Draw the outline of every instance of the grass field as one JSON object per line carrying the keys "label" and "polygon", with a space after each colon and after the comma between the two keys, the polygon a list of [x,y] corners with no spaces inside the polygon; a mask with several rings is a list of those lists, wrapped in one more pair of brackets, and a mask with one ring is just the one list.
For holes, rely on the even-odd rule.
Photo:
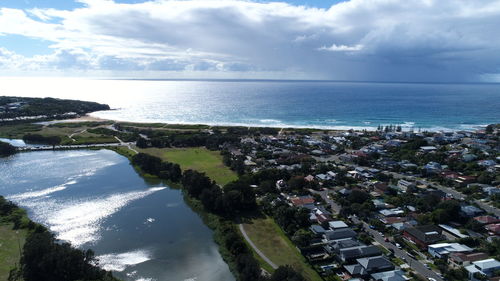
{"label": "grass field", "polygon": [[38,125],[26,123],[21,123],[23,124],[7,125],[1,125],[0,128],[0,137],[5,138],[22,138],[23,135],[27,133],[39,131],[42,127],[41,125]]}
{"label": "grass field", "polygon": [[19,245],[22,250],[26,236],[26,230],[21,230],[17,231],[12,229],[12,224],[0,224],[0,280],[7,280],[10,271],[12,267],[14,267],[16,263],[18,263],[20,258],[19,253]]}
{"label": "grass field", "polygon": [[267,217],[252,220],[252,222],[243,225],[247,234],[254,244],[274,263],[278,265],[290,265],[304,276],[307,280],[311,281],[322,280],[316,271],[313,270],[293,244],[285,235],[273,219]]}
{"label": "grass field", "polygon": [[162,158],[164,160],[179,164],[183,170],[192,169],[201,172],[203,172],[209,177],[220,185],[224,185],[237,179],[237,174],[223,164],[222,157],[218,151],[211,151],[205,148],[197,147],[199,148],[167,148],[161,149],[157,148],[137,149],[138,151]]}

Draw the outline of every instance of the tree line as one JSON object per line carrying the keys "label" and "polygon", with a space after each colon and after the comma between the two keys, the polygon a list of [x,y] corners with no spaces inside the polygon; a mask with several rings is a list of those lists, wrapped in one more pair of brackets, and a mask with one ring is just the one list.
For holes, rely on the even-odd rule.
{"label": "tree line", "polygon": [[157,176],[162,179],[169,180],[173,182],[178,182],[182,176],[182,172],[179,165],[174,163],[166,162],[162,161],[160,158],[143,153],[138,153],[132,157],[132,164],[136,165],[143,171],[152,175]]}
{"label": "tree line", "polygon": [[92,250],[83,251],[72,247],[69,243],[61,243],[44,227],[29,220],[26,215],[25,211],[21,209],[11,202],[0,196],[0,221],[6,222],[14,224],[14,229],[26,229],[28,233],[23,249],[19,267],[12,269],[9,276],[9,281],[16,281],[20,280],[29,281],[51,281],[55,280],[64,281],[118,281],[111,273],[100,268]]}
{"label": "tree line", "polygon": [[16,151],[15,147],[8,143],[7,143],[0,141],[0,157],[6,157],[12,155],[16,153]]}
{"label": "tree line", "polygon": [[306,281],[303,277],[289,266],[281,266],[269,277],[262,276],[259,264],[235,227],[231,219],[249,211],[255,211],[257,207],[255,192],[250,185],[251,177],[243,177],[221,187],[204,174],[193,170],[187,170],[181,173],[180,167],[176,164],[162,161],[160,158],[142,153],[139,153],[132,157],[132,163],[148,173],[175,182],[180,182],[188,196],[200,203],[204,210],[216,218],[212,226],[215,232],[216,240],[220,245],[224,256],[233,267],[236,272],[236,276],[239,281]]}
{"label": "tree line", "polygon": [[53,145],[59,145],[61,142],[61,138],[58,136],[45,136],[38,134],[27,134],[23,136],[23,140],[27,143],[42,144]]}
{"label": "tree line", "polygon": [[[60,115],[71,112],[79,114],[84,114],[96,111],[104,110],[108,110],[110,109],[109,105],[92,102],[74,100],[70,100],[50,98],[36,98],[14,97],[0,97],[0,106],[6,107],[6,110],[0,114],[0,118],[11,118],[21,116],[39,116],[44,115],[49,116]],[[13,103],[21,103],[21,107],[17,105],[15,109],[10,109],[9,104]]]}

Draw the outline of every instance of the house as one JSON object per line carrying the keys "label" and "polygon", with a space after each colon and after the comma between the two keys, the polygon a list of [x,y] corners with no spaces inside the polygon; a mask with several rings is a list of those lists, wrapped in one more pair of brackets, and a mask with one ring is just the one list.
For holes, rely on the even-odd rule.
{"label": "house", "polygon": [[380,256],[382,253],[380,249],[377,246],[373,245],[369,246],[361,245],[363,246],[358,246],[347,248],[340,249],[337,256],[339,260],[340,261],[345,263],[345,262],[349,263],[355,261],[356,259],[375,256]]}
{"label": "house", "polygon": [[332,180],[332,177],[328,174],[318,174],[316,175],[316,179],[318,179],[320,181],[327,181]]}
{"label": "house", "polygon": [[395,268],[393,264],[383,256],[377,256],[373,257],[370,257],[358,259],[356,260],[359,265],[361,265],[365,272],[368,274],[376,273],[385,271],[392,270]]}
{"label": "house", "polygon": [[456,253],[451,253],[449,256],[449,262],[451,267],[457,268],[464,267],[469,265],[473,262],[486,259],[489,257],[486,253],[478,252],[480,253],[462,253],[458,252]]}
{"label": "house", "polygon": [[472,183],[476,181],[476,177],[472,176],[461,175],[454,179],[455,184],[459,186],[465,186]]}
{"label": "house", "polygon": [[469,237],[468,235],[464,234],[461,233],[460,230],[449,225],[443,224],[439,224],[438,226],[442,228],[446,233],[448,233],[453,236],[457,238],[465,238]]}
{"label": "house", "polygon": [[365,269],[360,264],[356,263],[356,264],[349,265],[345,265],[344,268],[351,276],[363,276],[367,275],[367,273]]}
{"label": "house", "polygon": [[330,229],[334,230],[338,229],[347,228],[348,226],[347,224],[342,221],[338,220],[340,221],[332,221],[328,222],[328,224],[330,228]]}
{"label": "house", "polygon": [[488,230],[488,231],[494,234],[500,235],[500,223],[495,223],[497,224],[490,224],[484,227]]}
{"label": "house", "polygon": [[404,211],[402,209],[398,208],[393,208],[395,209],[384,209],[379,211],[379,213],[386,217],[392,217],[399,216],[404,214]]}
{"label": "house", "polygon": [[442,170],[442,166],[438,163],[434,162],[429,162],[423,167],[426,169],[427,173],[437,173]]}
{"label": "house", "polygon": [[318,225],[311,225],[310,228],[311,232],[312,232],[317,236],[322,236],[326,231],[322,226]]}
{"label": "house", "polygon": [[483,192],[487,194],[489,195],[487,196],[492,196],[498,194],[500,194],[500,188],[491,186],[486,186],[488,187],[483,187]]}
{"label": "house", "polygon": [[500,270],[500,262],[495,259],[492,258],[473,262],[472,263],[471,265],[465,267],[465,268],[468,272],[469,276],[469,280],[474,281],[478,280],[479,279],[474,277],[475,274],[485,275],[489,277],[493,277],[492,276],[495,271]]}
{"label": "house", "polygon": [[473,217],[478,216],[484,213],[484,211],[483,210],[471,205],[463,205],[465,206],[461,206],[461,210],[460,210],[462,214],[463,215],[467,217]]}
{"label": "house", "polygon": [[406,180],[400,179],[402,180],[399,180],[397,185],[398,189],[402,191],[402,192],[406,192],[414,190],[416,187],[416,185],[412,182]]}
{"label": "house", "polygon": [[421,146],[420,149],[421,152],[426,152],[424,153],[436,151],[438,149],[434,146]]}
{"label": "house", "polygon": [[343,239],[332,241],[327,245],[326,244],[325,248],[330,254],[338,254],[338,253],[341,249],[354,247],[363,245],[363,244],[354,238],[347,238]]}
{"label": "house", "polygon": [[304,176],[304,180],[308,182],[310,182],[314,181],[314,176],[310,175],[309,175],[305,177]]}
{"label": "house", "polygon": [[406,228],[403,233],[404,237],[413,242],[422,249],[426,249],[428,245],[433,244],[440,241],[446,239],[442,234],[442,229],[434,225],[428,225],[426,226],[419,226]]}
{"label": "house", "polygon": [[342,239],[349,238],[353,238],[357,236],[357,233],[350,228],[342,228],[344,229],[330,230],[326,231],[323,236],[325,240],[329,241]]}
{"label": "house", "polygon": [[386,183],[380,182],[378,182],[373,185],[373,187],[374,191],[382,195],[388,193],[390,191],[389,187]]}
{"label": "house", "polygon": [[403,217],[385,217],[380,219],[381,222],[387,225],[391,225],[397,223],[401,223],[407,221],[407,218]]}
{"label": "house", "polygon": [[333,219],[330,215],[324,214],[317,214],[316,217],[318,223],[325,226],[325,228],[328,224],[328,223],[332,221]]}
{"label": "house", "polygon": [[496,161],[492,160],[479,160],[477,163],[478,165],[487,167],[496,165]]}
{"label": "house", "polygon": [[410,278],[409,278],[404,275],[404,271],[397,269],[399,270],[395,270],[382,272],[372,274],[371,277],[374,281],[403,281],[410,280]]}
{"label": "house", "polygon": [[471,252],[474,250],[473,249],[465,245],[464,245],[457,243],[438,243],[440,244],[436,244],[428,245],[428,251],[430,255],[436,258],[446,258],[451,253],[458,253]]}
{"label": "house", "polygon": [[482,216],[474,217],[474,220],[477,221],[477,222],[485,225],[490,224],[496,223],[500,223],[500,219],[499,219],[496,217],[488,215],[484,215],[486,216]]}
{"label": "house", "polygon": [[313,197],[309,196],[294,196],[296,197],[291,197],[289,200],[293,206],[298,207],[303,207],[306,205],[313,205],[315,201]]}
{"label": "house", "polygon": [[387,205],[382,199],[373,199],[372,201],[374,206],[375,206],[376,209],[382,209],[387,208],[388,203]]}

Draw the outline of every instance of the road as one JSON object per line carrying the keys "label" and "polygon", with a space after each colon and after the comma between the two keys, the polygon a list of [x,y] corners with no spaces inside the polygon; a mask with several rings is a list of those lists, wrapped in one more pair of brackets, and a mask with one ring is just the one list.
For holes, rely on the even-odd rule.
{"label": "road", "polygon": [[[370,229],[368,224],[359,220],[353,216],[352,221],[357,224],[362,224],[367,233],[370,233],[376,242],[388,249],[393,249],[395,256],[404,260],[408,263],[410,267],[416,271],[419,274],[426,278],[430,277],[440,281],[444,280],[433,271],[428,269],[419,261],[410,257],[406,252],[398,248],[391,243],[385,242],[385,238],[379,234],[376,230]],[[332,206],[332,211],[337,214],[340,212],[341,206],[331,199],[327,197],[328,191],[321,191],[309,190],[315,194],[319,194],[328,204]]]}
{"label": "road", "polygon": [[329,191],[327,190],[319,191],[311,189],[309,189],[310,192],[314,194],[319,194],[330,206],[331,204],[332,212],[335,214],[339,214],[342,207],[333,200],[329,198],[328,197]]}
{"label": "road", "polygon": [[440,277],[433,271],[428,269],[418,260],[412,258],[403,250],[399,249],[395,246],[389,242],[385,242],[385,238],[377,231],[369,228],[369,225],[355,217],[352,217],[352,221],[357,224],[362,223],[363,226],[366,232],[371,234],[375,241],[381,245],[388,249],[392,249],[394,251],[394,255],[399,258],[405,260],[408,265],[419,274],[426,278],[430,277],[435,279],[439,281],[445,280]]}
{"label": "road", "polygon": [[274,269],[276,269],[279,267],[275,264],[260,251],[252,241],[251,241],[246,232],[244,229],[243,224],[239,224],[239,227],[240,231],[245,239],[259,256],[266,262]]}
{"label": "road", "polygon": [[[417,179],[430,186],[432,186],[446,193],[451,194],[454,198],[458,200],[462,200],[462,198],[466,198],[467,196],[460,192],[452,188],[443,186],[437,183],[433,182],[426,181],[425,179],[417,178]],[[494,207],[486,203],[479,200],[471,200],[487,212],[492,213],[496,216],[500,216],[500,209]],[[403,179],[407,177],[407,176],[398,173],[392,172],[389,173],[395,178],[398,179]]]}
{"label": "road", "polygon": [[138,154],[139,153],[136,149],[132,148],[132,144],[135,144],[133,143],[128,143],[124,142],[116,136],[114,138],[119,141],[121,145],[126,146],[127,146],[128,149],[134,152],[136,153],[134,154]]}
{"label": "road", "polygon": [[[443,186],[439,184],[434,182],[430,182],[422,178],[418,178],[414,177],[414,179],[421,181],[426,184],[434,187],[446,193],[452,194],[453,198],[458,200],[462,200],[462,198],[466,198],[467,196],[453,188]],[[500,216],[500,209],[494,207],[486,203],[479,200],[471,200],[487,212],[493,214],[498,217]],[[409,176],[394,172],[386,172],[391,175],[396,179],[405,179]],[[348,166],[352,168],[356,168],[356,165],[341,163]],[[368,169],[371,167],[358,166],[362,168]]]}

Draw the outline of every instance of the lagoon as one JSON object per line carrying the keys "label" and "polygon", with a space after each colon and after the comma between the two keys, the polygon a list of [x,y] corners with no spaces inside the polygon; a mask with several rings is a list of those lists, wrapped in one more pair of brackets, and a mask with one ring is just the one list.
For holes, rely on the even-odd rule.
{"label": "lagoon", "polygon": [[82,248],[92,248],[96,253],[103,268],[114,271],[115,276],[124,280],[145,281],[189,281],[194,280],[219,281],[235,281],[226,263],[222,260],[212,236],[212,232],[203,222],[200,217],[185,204],[180,190],[171,188],[159,182],[147,181],[136,173],[127,158],[107,150],[77,150],[75,151],[51,151],[20,153],[10,157],[0,159],[0,194],[27,210],[30,218],[48,227],[59,239],[70,242],[75,246]]}

